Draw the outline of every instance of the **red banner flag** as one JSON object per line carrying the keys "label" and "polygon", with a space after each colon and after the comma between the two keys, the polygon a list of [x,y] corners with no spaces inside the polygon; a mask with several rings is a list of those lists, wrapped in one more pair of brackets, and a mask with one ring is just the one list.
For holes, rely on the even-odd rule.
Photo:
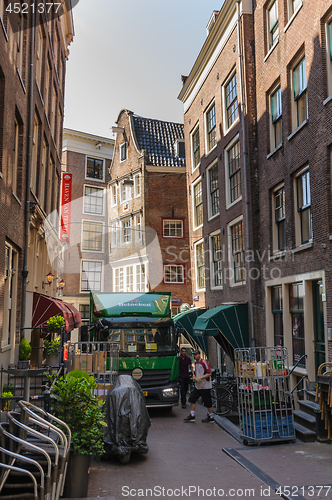
{"label": "red banner flag", "polygon": [[70,238],[70,230],[71,210],[72,188],[72,174],[64,173],[62,180],[62,188],[61,211],[61,218],[60,237],[60,241],[65,242],[69,242]]}

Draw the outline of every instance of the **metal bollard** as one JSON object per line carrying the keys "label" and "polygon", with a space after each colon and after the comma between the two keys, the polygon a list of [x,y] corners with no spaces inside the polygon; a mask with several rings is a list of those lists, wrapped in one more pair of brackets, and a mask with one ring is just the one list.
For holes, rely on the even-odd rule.
{"label": "metal bollard", "polygon": [[44,410],[47,412],[51,411],[50,410],[50,391],[45,391],[43,399],[44,399]]}

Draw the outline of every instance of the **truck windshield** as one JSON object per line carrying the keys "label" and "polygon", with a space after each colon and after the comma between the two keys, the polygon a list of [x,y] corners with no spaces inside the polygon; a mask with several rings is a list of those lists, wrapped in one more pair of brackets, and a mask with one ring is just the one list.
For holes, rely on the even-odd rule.
{"label": "truck windshield", "polygon": [[126,353],[137,353],[135,354],[147,353],[152,354],[156,352],[169,351],[174,351],[172,336],[172,329],[169,325],[168,327],[149,328],[135,329],[131,328],[111,329],[110,332],[110,341],[119,343],[119,350]]}

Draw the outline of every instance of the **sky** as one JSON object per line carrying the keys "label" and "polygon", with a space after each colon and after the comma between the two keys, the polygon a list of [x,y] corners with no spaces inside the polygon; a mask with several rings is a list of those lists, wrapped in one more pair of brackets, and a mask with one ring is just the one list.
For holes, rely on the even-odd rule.
{"label": "sky", "polygon": [[69,48],[70,52],[67,64],[65,100],[65,127],[105,137],[115,138],[111,130],[122,108],[126,108],[143,117],[183,123],[183,104],[177,98],[182,86],[181,75],[188,75],[206,38],[206,26],[213,11],[220,9],[223,0],[80,0],[73,10],[75,33],[74,39]]}

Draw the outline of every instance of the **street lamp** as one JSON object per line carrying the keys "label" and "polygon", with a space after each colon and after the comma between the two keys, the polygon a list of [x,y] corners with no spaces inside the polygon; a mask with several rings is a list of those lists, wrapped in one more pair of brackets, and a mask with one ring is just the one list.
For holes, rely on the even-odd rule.
{"label": "street lamp", "polygon": [[62,278],[59,282],[59,286],[57,287],[58,295],[61,296],[64,294],[62,292],[65,285],[65,282]]}
{"label": "street lamp", "polygon": [[51,285],[53,281],[54,276],[52,272],[51,271],[46,275],[47,279],[47,282],[42,281],[42,289],[45,289],[45,285]]}

